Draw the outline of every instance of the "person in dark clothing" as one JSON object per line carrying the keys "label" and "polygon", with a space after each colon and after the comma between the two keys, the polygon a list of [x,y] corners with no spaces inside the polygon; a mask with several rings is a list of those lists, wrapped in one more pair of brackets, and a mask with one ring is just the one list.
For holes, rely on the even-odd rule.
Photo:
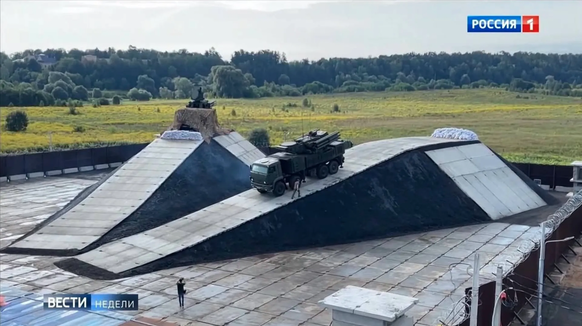
{"label": "person in dark clothing", "polygon": [[179,302],[180,307],[184,307],[184,294],[186,293],[185,286],[185,282],[183,278],[180,278],[178,282],[176,283],[177,287],[178,296]]}

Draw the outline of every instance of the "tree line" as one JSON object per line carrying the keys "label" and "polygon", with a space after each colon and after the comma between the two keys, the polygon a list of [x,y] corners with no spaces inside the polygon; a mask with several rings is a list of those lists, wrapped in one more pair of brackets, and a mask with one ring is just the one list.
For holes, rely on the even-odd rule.
{"label": "tree line", "polygon": [[[114,95],[128,100],[146,101],[152,98],[188,98],[196,95],[198,86],[218,97],[239,98],[251,98],[277,96],[299,96],[311,94],[375,91],[407,91],[461,88],[502,87],[512,91],[529,92],[539,91],[548,94],[568,96],[582,96],[582,54],[498,53],[473,52],[469,53],[415,53],[365,58],[334,58],[315,60],[287,61],[285,54],[269,50],[253,52],[242,50],[235,52],[228,61],[213,49],[198,54],[184,50],[166,52],[130,47],[126,50],[63,50],[59,49],[31,50],[9,55],[0,52],[0,106],[66,105],[69,100],[85,101],[93,99],[96,105],[106,105]],[[57,62],[51,66],[44,66],[33,57],[41,53]]]}

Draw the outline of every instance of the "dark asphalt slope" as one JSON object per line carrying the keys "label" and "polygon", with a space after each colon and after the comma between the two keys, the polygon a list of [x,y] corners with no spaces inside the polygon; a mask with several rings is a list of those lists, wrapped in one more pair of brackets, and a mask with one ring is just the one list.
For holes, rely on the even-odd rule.
{"label": "dark asphalt slope", "polygon": [[[138,209],[98,240],[82,250],[25,250],[27,254],[37,254],[67,256],[75,255],[92,250],[104,244],[117,239],[130,236],[157,227],[194,212],[250,189],[249,169],[246,165],[218,143],[213,140],[209,143],[203,142],[160,186]],[[18,249],[19,253],[24,253],[22,249]],[[13,251],[18,248],[9,248]]]}
{"label": "dark asphalt slope", "polygon": [[471,199],[421,150],[414,150],[398,156],[360,173],[328,188],[288,204],[195,246],[117,276],[125,277],[183,265],[241,257],[251,255],[352,242],[381,237],[386,237],[491,221],[487,214]]}
{"label": "dark asphalt slope", "polygon": [[209,206],[250,189],[249,167],[212,139],[210,143],[203,142],[172,174],[152,195],[146,202],[133,213],[100,239],[96,244],[100,245],[121,238],[136,234],[162,225]]}

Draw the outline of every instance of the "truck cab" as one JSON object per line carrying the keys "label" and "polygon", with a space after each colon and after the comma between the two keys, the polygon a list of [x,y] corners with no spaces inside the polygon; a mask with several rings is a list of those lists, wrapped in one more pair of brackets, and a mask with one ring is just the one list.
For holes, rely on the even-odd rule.
{"label": "truck cab", "polygon": [[283,173],[281,167],[280,161],[275,158],[268,157],[259,160],[253,163],[250,167],[250,176],[251,186],[256,189],[261,193],[272,192],[274,187],[278,180],[283,179]]}

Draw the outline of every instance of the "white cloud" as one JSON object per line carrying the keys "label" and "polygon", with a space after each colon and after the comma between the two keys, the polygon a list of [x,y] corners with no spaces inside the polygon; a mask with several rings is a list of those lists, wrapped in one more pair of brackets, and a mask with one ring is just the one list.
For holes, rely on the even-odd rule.
{"label": "white cloud", "polygon": [[269,12],[292,9],[306,9],[315,4],[321,3],[342,2],[354,2],[352,1],[321,0],[311,1],[304,1],[300,0],[296,1],[276,0],[250,1],[241,0],[219,1],[205,0],[207,1],[191,0],[174,0],[162,1],[156,0],[148,1],[118,0],[112,1],[73,1],[86,6],[115,7],[139,9],[150,9],[169,8],[184,7],[207,6],[218,6],[234,10],[247,10]]}
{"label": "white cloud", "polygon": [[78,7],[74,6],[76,7],[66,7],[51,9],[48,13],[55,14],[84,14],[94,12],[95,10],[94,8],[86,7]]}
{"label": "white cloud", "polygon": [[86,6],[99,7],[115,7],[133,9],[149,9],[172,8],[177,8],[190,7],[204,5],[211,3],[211,1],[174,1],[170,0],[166,1],[155,1],[157,0],[149,1],[115,0],[117,1],[78,1],[75,3]]}
{"label": "white cloud", "polygon": [[[269,49],[286,52],[289,59],[343,56],[351,57],[408,52],[470,51],[479,49],[489,51],[508,50],[580,52],[579,42],[582,23],[576,16],[582,9],[582,2],[548,1],[475,2],[434,0],[430,1],[410,0],[400,2],[372,0],[348,1],[201,1],[190,0],[118,1],[109,0],[93,1],[51,1],[48,7],[43,1],[15,0],[0,0],[2,4],[0,24],[0,50],[10,53],[31,48],[103,48],[112,47],[125,49],[130,44],[140,47],[169,51],[183,48],[200,52],[213,46],[227,57],[233,51],[241,49],[252,51]],[[534,35],[512,34],[478,35],[466,33],[466,15],[478,14],[522,13],[543,14],[542,32]]]}
{"label": "white cloud", "polygon": [[235,10],[250,10],[270,12],[293,9],[306,9],[315,4],[321,3],[338,2],[342,1],[332,1],[334,0],[322,1],[246,1],[232,0],[230,1],[216,1],[216,3],[221,5],[227,8]]}

